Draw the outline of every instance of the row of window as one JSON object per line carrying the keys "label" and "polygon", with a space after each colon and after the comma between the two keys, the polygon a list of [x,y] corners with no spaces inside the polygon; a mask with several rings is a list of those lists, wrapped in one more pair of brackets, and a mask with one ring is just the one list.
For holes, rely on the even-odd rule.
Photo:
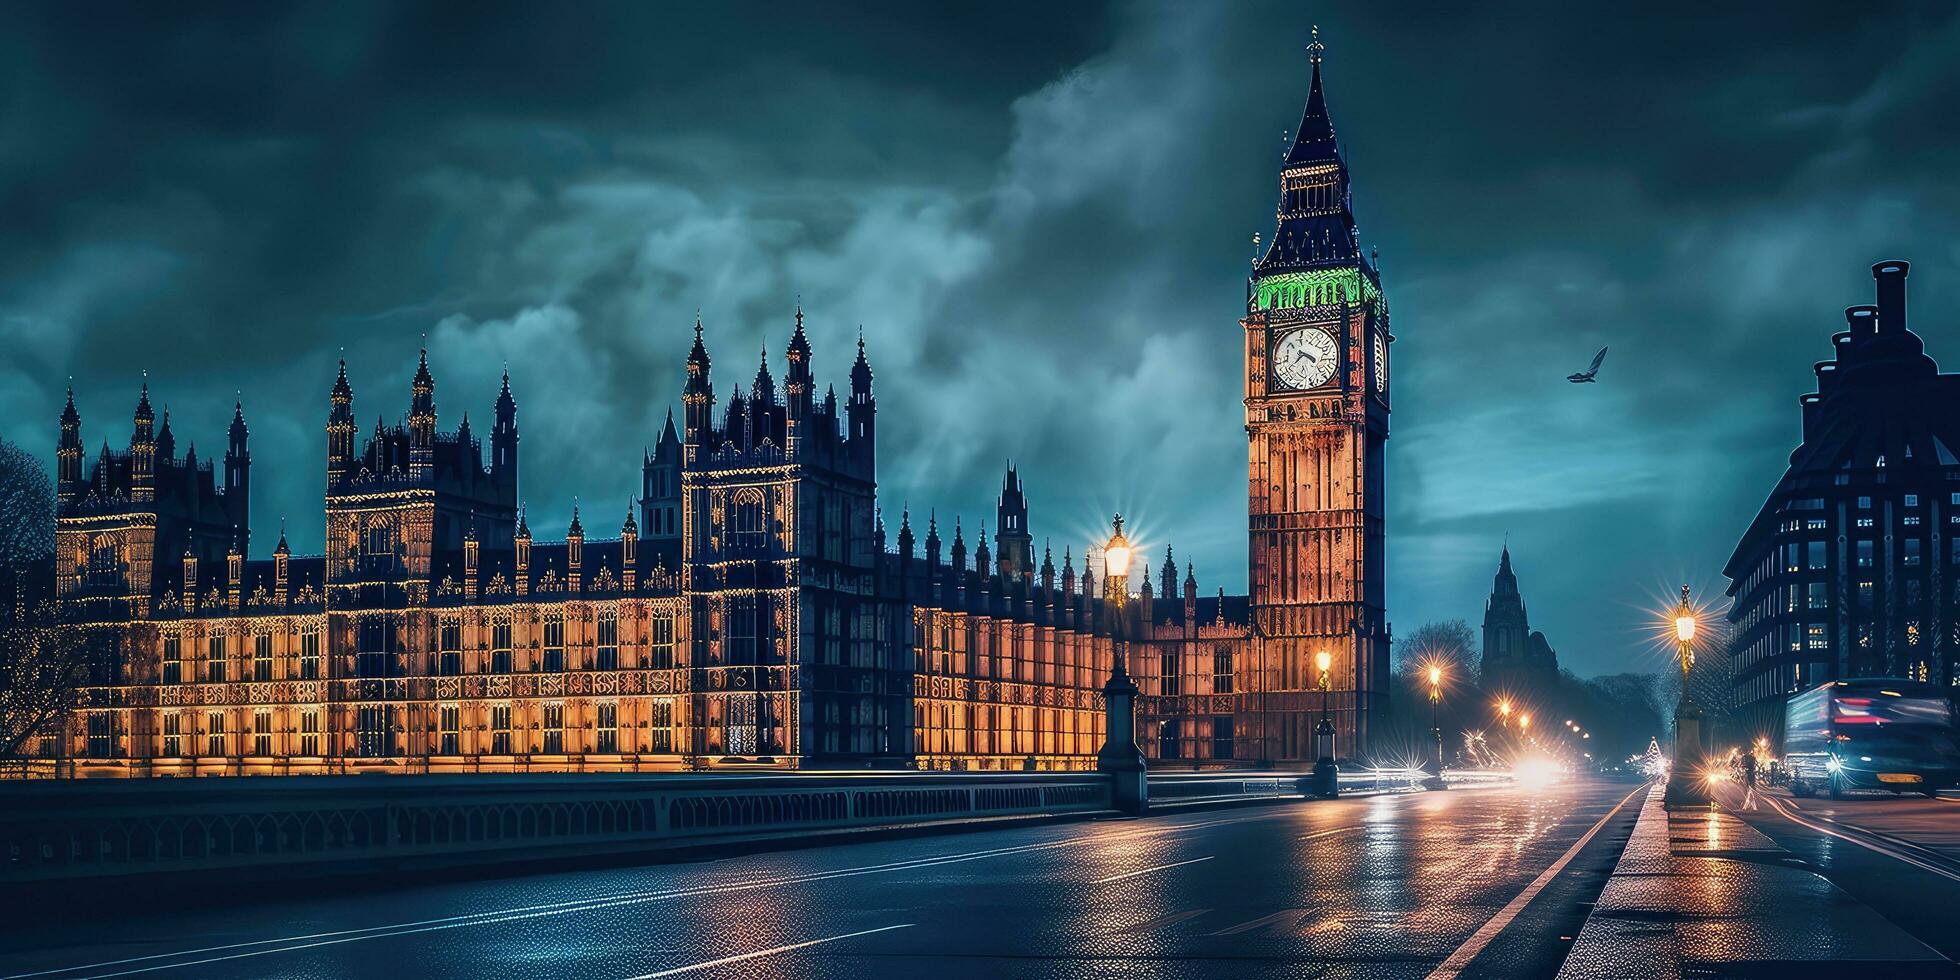
{"label": "row of window", "polygon": [[[186,717],[197,720],[193,712],[173,711],[162,714],[157,755],[163,758],[182,758],[194,755],[223,757],[231,755],[226,711],[204,712],[202,726],[186,730]],[[374,758],[396,755],[398,706],[367,704],[354,709],[353,755]],[[108,711],[90,711],[85,722],[85,750],[89,758],[107,759],[118,756],[116,716]],[[663,753],[673,752],[675,707],[671,698],[648,701],[646,752]],[[462,706],[454,702],[437,705],[437,728],[433,751],[443,755],[461,755],[464,750]],[[487,713],[487,743],[477,750],[500,756],[514,753],[511,704],[490,704]],[[593,752],[606,755],[619,752],[619,704],[608,701],[593,705]],[[548,701],[540,706],[540,751],[544,754],[562,754],[566,751],[564,703]],[[252,711],[248,756],[272,757],[281,752],[275,741],[274,712],[268,707]],[[321,708],[298,710],[297,742],[292,743],[291,754],[306,757],[322,755]],[[730,712],[732,722],[753,727],[752,700],[744,720],[733,717],[744,712]],[[52,746],[44,743],[43,754],[52,755]]]}

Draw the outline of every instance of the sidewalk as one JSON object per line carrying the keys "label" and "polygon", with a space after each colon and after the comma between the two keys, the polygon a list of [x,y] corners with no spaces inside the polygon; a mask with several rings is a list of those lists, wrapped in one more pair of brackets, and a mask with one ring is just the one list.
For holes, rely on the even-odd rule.
{"label": "sidewalk", "polygon": [[1803,865],[1798,858],[1726,811],[1663,811],[1658,786],[1649,793],[1630,840],[1558,976],[1563,980],[1824,975],[1818,968],[1835,962],[1832,973],[1887,977],[1953,976],[1952,963]]}

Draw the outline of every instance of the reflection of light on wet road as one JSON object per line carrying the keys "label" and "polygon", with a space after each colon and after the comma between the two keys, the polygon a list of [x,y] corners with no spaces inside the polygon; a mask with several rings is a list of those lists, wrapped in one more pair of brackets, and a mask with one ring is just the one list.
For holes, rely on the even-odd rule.
{"label": "reflection of light on wet road", "polygon": [[764,949],[637,976],[628,980],[651,980],[760,958],[781,953],[857,937],[913,927],[914,923],[904,923]]}

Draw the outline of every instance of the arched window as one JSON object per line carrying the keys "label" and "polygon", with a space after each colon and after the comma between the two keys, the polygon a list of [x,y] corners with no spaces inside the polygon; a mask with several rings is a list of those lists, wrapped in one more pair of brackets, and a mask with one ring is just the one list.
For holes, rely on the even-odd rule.
{"label": "arched window", "polygon": [[731,545],[739,550],[760,551],[765,547],[767,532],[763,494],[758,490],[752,488],[739,491],[732,502],[729,516]]}
{"label": "arched window", "polygon": [[386,572],[392,570],[394,562],[393,536],[391,526],[382,522],[377,522],[366,529],[362,544],[361,566],[364,571],[375,572]]}
{"label": "arched window", "polygon": [[95,537],[91,543],[88,562],[88,578],[91,584],[108,586],[119,585],[122,577],[117,545],[115,537],[105,534]]}

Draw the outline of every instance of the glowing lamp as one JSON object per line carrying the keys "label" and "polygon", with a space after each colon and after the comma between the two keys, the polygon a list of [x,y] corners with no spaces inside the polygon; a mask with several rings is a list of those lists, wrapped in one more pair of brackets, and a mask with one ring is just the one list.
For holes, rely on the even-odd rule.
{"label": "glowing lamp", "polygon": [[1331,655],[1328,651],[1322,650],[1317,653],[1315,657],[1315,663],[1318,670],[1323,674],[1327,673],[1330,669],[1331,665]]}
{"label": "glowing lamp", "polygon": [[1693,641],[1697,628],[1697,618],[1692,615],[1681,615],[1676,617],[1674,621],[1676,634],[1679,641],[1685,643]]}
{"label": "glowing lamp", "polygon": [[1120,514],[1115,516],[1113,523],[1114,532],[1104,549],[1106,577],[1113,579],[1126,577],[1133,553],[1130,544],[1123,532],[1123,519]]}
{"label": "glowing lamp", "polygon": [[1431,666],[1428,670],[1428,682],[1432,687],[1440,684],[1442,677],[1442,671],[1440,667],[1436,666]]}

